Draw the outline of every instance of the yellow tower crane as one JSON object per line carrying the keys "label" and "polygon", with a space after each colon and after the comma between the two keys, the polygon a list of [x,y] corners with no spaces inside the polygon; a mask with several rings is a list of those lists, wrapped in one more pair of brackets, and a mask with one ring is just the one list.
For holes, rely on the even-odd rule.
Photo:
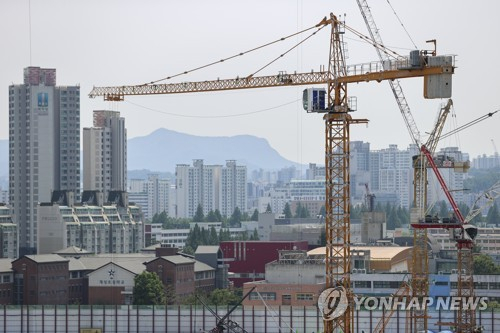
{"label": "yellow tower crane", "polygon": [[324,18],[316,27],[331,26],[329,61],[328,70],[315,73],[284,74],[256,77],[251,75],[245,78],[163,84],[156,83],[130,86],[96,87],[90,92],[89,97],[101,96],[110,101],[122,101],[125,96],[139,95],[172,94],[289,86],[309,86],[317,84],[327,84],[328,103],[323,107],[317,107],[314,101],[306,98],[304,105],[308,111],[324,114],[325,125],[326,215],[326,288],[341,288],[345,292],[346,310],[334,318],[324,316],[324,332],[339,332],[348,333],[354,331],[354,303],[350,280],[351,265],[350,256],[350,178],[349,170],[350,154],[350,124],[366,123],[367,119],[352,119],[347,96],[347,84],[352,83],[391,80],[415,77],[424,77],[424,95],[428,98],[440,98],[445,96],[435,95],[437,78],[444,77],[447,85],[455,69],[453,56],[425,56],[417,52],[408,57],[403,57],[383,63],[372,63],[353,66],[346,66],[343,45],[343,28],[350,29],[331,13],[329,18]]}

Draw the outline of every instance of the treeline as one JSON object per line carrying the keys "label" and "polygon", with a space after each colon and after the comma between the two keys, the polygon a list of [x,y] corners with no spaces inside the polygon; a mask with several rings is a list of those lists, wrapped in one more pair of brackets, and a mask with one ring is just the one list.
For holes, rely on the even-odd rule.
{"label": "treeline", "polygon": [[209,229],[200,227],[197,223],[189,232],[188,236],[185,243],[185,247],[183,248],[183,252],[189,254],[194,254],[196,250],[199,245],[219,245],[220,242],[232,240],[259,240],[258,232],[255,228],[253,232],[249,237],[248,233],[244,232],[238,237],[232,237],[229,228],[221,228],[218,234],[214,226]]}
{"label": "treeline", "polygon": [[231,216],[227,218],[222,216],[218,209],[209,211],[205,217],[203,212],[203,207],[199,204],[196,212],[192,219],[188,218],[170,218],[166,212],[154,215],[151,222],[154,224],[161,224],[164,229],[182,229],[189,228],[189,223],[194,222],[221,222],[223,227],[239,227],[242,221],[258,221],[258,211],[256,208],[251,216],[245,212],[242,213],[238,207],[235,208]]}

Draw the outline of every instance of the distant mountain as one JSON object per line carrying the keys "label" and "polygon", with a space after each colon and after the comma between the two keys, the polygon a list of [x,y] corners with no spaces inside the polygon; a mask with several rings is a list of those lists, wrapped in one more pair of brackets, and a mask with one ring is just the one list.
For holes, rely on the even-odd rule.
{"label": "distant mountain", "polygon": [[128,140],[128,170],[145,169],[160,171],[174,172],[177,164],[192,164],[193,159],[203,159],[205,164],[218,164],[225,165],[225,160],[236,160],[238,165],[246,165],[249,171],[262,168],[269,170],[292,166],[298,166],[298,164],[284,158],[264,139],[249,135],[241,135],[229,137],[207,137],[185,134],[162,128],[146,136],[133,138]]}
{"label": "distant mountain", "polygon": [[[128,170],[137,170],[137,177],[142,178],[142,174],[148,174],[149,170],[157,172],[175,172],[176,164],[192,164],[193,159],[203,159],[205,164],[218,164],[225,165],[225,160],[236,160],[238,165],[246,165],[249,171],[260,169],[274,170],[286,167],[300,165],[282,157],[277,151],[270,146],[266,139],[248,135],[241,135],[229,137],[207,137],[191,135],[177,132],[161,128],[146,136],[133,138],[128,140]],[[8,178],[8,140],[0,140],[0,180],[4,179],[6,184]]]}

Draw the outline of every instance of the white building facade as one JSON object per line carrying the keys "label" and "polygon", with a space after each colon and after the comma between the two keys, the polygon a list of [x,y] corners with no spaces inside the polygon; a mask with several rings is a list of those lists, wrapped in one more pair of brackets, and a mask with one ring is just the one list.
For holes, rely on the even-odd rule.
{"label": "white building facade", "polygon": [[189,218],[193,217],[196,213],[199,204],[202,206],[204,215],[207,215],[209,211],[218,209],[223,216],[230,216],[237,206],[244,213],[247,209],[247,170],[246,166],[238,166],[235,161],[227,161],[225,167],[218,165],[205,165],[202,160],[193,160],[193,166],[185,164],[178,164],[176,167],[176,206],[175,204],[176,217]]}

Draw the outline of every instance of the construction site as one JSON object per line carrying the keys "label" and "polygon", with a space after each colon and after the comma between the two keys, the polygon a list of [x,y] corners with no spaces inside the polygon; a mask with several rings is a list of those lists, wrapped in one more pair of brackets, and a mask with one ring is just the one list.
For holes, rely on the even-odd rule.
{"label": "construction site", "polygon": [[[360,27],[352,28],[339,16],[331,14],[316,22],[309,28],[281,39],[307,34],[295,45],[298,46],[323,29],[329,30],[329,54],[324,56],[328,63],[321,70],[304,73],[289,73],[283,72],[258,77],[259,70],[245,77],[176,83],[161,82],[192,71],[188,71],[146,84],[127,86],[95,87],[89,94],[90,98],[102,97],[107,101],[118,102],[135,95],[160,95],[211,92],[247,89],[304,86],[303,101],[304,110],[314,116],[321,116],[324,121],[325,184],[326,188],[325,216],[326,246],[320,263],[325,275],[325,284],[318,298],[317,307],[305,307],[283,306],[273,309],[263,306],[248,306],[206,313],[205,308],[147,309],[132,308],[48,309],[32,309],[29,314],[4,308],[3,326],[8,331],[14,317],[20,318],[23,325],[34,328],[37,314],[53,313],[52,323],[57,326],[62,322],[89,321],[89,328],[99,321],[105,332],[185,332],[206,331],[215,326],[210,332],[364,332],[454,332],[461,333],[494,332],[500,329],[500,316],[492,309],[488,309],[486,300],[478,300],[474,290],[473,263],[473,248],[478,229],[469,222],[486,207],[479,207],[464,217],[441,174],[442,168],[451,168],[456,172],[468,172],[468,163],[439,160],[435,155],[444,125],[452,107],[452,81],[456,67],[455,55],[438,55],[436,40],[428,40],[429,49],[400,54],[390,49],[383,42],[369,6],[365,0],[358,0],[357,4],[365,22],[368,34],[359,33]],[[350,129],[352,125],[368,124],[368,119],[352,117],[357,107],[355,98],[348,95],[348,87],[352,84],[377,84],[386,81],[394,96],[396,104],[412,143],[418,147],[420,153],[413,157],[413,198],[410,221],[413,233],[412,260],[409,272],[392,298],[398,299],[397,305],[392,304],[380,310],[374,305],[375,299],[359,307],[362,296],[354,292],[352,274],[358,274],[353,265],[350,214],[351,205],[350,198]],[[453,307],[448,303],[441,310],[429,305],[429,260],[428,233],[430,229],[445,229],[456,244],[458,263],[455,271],[457,287]],[[426,139],[422,137],[399,82],[408,78],[423,78],[423,98],[446,100],[435,116],[437,120]],[[372,45],[378,58],[369,63],[352,65],[346,63],[346,38],[348,34]],[[428,202],[428,179],[431,174],[437,179],[447,199],[450,210],[448,216],[431,216],[428,212],[432,203]],[[491,205],[498,196],[498,184],[492,184],[487,204]],[[207,65],[211,66],[245,54],[244,52]],[[288,51],[276,57],[271,63],[286,55]],[[108,323],[108,313],[114,318]],[[278,42],[273,41],[256,49]],[[487,119],[491,114],[477,120]]]}

